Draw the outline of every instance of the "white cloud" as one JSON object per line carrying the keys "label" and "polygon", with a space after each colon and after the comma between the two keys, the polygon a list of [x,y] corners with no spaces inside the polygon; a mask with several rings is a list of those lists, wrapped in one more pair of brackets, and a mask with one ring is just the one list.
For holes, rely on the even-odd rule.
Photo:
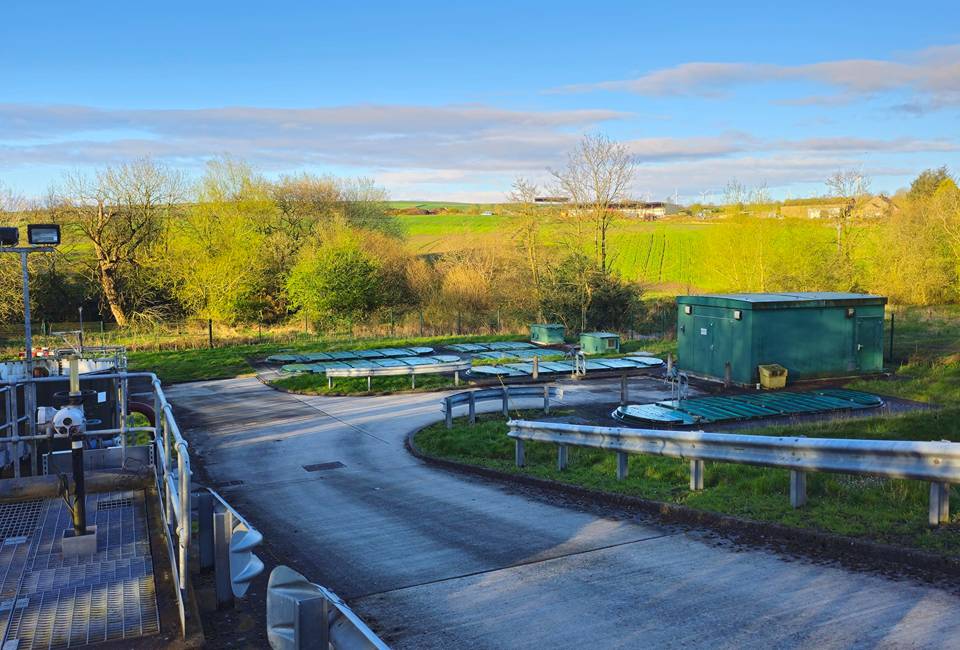
{"label": "white cloud", "polygon": [[623,91],[649,96],[667,96],[690,95],[709,97],[723,95],[733,87],[751,84],[791,81],[806,81],[821,84],[833,90],[832,94],[802,97],[785,102],[803,104],[845,102],[855,98],[893,91],[905,91],[917,96],[918,100],[910,104],[916,110],[960,104],[960,44],[930,48],[913,53],[898,60],[848,59],[797,65],[783,65],[742,62],[715,63],[709,62],[693,62],[653,71],[636,78],[566,86],[555,92]]}

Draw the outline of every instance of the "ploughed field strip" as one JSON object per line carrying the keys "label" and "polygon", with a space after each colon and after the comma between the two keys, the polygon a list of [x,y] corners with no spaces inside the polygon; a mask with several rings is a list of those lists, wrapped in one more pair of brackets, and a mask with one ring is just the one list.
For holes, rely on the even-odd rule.
{"label": "ploughed field strip", "polygon": [[830,388],[806,392],[779,391],[734,395],[698,397],[679,400],[666,400],[650,404],[622,406],[614,411],[614,417],[623,421],[647,424],[661,424],[690,425],[762,418],[866,409],[882,406],[884,401],[876,395],[839,388]]}
{"label": "ploughed field strip", "polygon": [[393,358],[370,358],[339,361],[323,361],[312,363],[295,363],[283,365],[279,370],[284,373],[324,373],[329,369],[339,369],[354,368],[359,369],[428,366],[461,361],[460,357],[453,355],[435,355],[426,357],[420,356]]}
{"label": "ploughed field strip", "polygon": [[159,633],[159,617],[143,491],[88,494],[86,503],[88,522],[98,526],[98,552],[88,557],[64,558],[61,552],[62,533],[72,526],[70,513],[62,499],[40,499],[0,505],[0,621],[0,648],[22,650],[76,647],[108,641],[129,640]]}
{"label": "ploughed field strip", "polygon": [[378,360],[394,358],[404,358],[432,354],[435,350],[430,347],[412,347],[408,348],[387,348],[360,350],[353,350],[333,352],[319,352],[296,354],[292,353],[271,355],[266,358],[267,363],[300,364],[311,364],[319,362],[333,362],[357,360]]}

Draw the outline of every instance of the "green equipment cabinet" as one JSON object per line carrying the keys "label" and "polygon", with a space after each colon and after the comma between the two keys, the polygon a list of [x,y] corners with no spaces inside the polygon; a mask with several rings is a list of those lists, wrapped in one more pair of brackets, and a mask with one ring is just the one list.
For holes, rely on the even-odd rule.
{"label": "green equipment cabinet", "polygon": [[692,375],[723,380],[728,374],[732,382],[742,385],[752,385],[758,381],[758,366],[762,364],[779,364],[787,368],[790,380],[875,373],[883,370],[883,330],[885,297],[864,294],[825,292],[682,296],[677,298],[678,367]]}
{"label": "green equipment cabinet", "polygon": [[586,332],[581,334],[579,340],[581,349],[584,354],[597,354],[615,352],[619,352],[620,346],[620,337],[617,333],[601,332]]}
{"label": "green equipment cabinet", "polygon": [[530,339],[532,343],[543,345],[558,345],[564,343],[565,327],[561,324],[530,324]]}

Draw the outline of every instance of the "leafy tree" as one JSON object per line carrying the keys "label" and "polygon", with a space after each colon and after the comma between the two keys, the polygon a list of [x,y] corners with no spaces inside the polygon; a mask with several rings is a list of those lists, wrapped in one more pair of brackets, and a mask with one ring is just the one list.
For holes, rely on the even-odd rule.
{"label": "leafy tree", "polygon": [[912,182],[908,194],[908,198],[912,200],[917,200],[931,197],[937,190],[944,181],[951,180],[948,170],[946,166],[940,166],[942,167],[924,170]]}

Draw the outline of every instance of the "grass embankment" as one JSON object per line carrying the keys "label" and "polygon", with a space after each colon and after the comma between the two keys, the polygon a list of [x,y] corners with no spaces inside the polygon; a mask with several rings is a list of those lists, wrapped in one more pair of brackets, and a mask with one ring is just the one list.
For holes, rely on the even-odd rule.
{"label": "grass embankment", "polygon": [[[808,505],[797,510],[790,508],[788,471],[721,463],[706,463],[705,490],[696,493],[689,490],[689,463],[680,460],[650,456],[630,456],[628,479],[617,481],[614,453],[570,447],[568,470],[557,471],[555,446],[528,442],[526,446],[527,467],[519,469],[513,465],[514,444],[506,435],[507,427],[502,417],[487,415],[471,428],[461,417],[450,431],[441,422],[420,432],[415,441],[426,454],[517,474],[524,474],[600,490],[689,506],[698,509],[912,547],[960,558],[960,517],[955,506],[960,500],[960,488],[952,488],[954,511],[951,525],[930,529],[927,525],[928,483],[830,474],[811,474],[808,478]],[[898,315],[897,344],[903,348],[894,354],[903,361],[892,379],[854,382],[852,388],[939,404],[943,409],[892,416],[771,427],[744,431],[755,434],[896,440],[960,440],[960,310],[909,310]]]}
{"label": "grass embankment", "polygon": [[[351,342],[340,339],[326,341],[322,340],[308,340],[285,344],[239,345],[200,349],[151,351],[137,351],[128,353],[129,369],[154,372],[166,383],[229,378],[251,373],[255,370],[247,361],[283,351],[302,352],[316,352],[393,347],[427,346],[438,347],[455,343],[501,340],[525,340],[525,335],[491,335],[364,339]],[[326,378],[320,374],[315,376],[326,386]],[[418,377],[417,384],[422,380]]]}

